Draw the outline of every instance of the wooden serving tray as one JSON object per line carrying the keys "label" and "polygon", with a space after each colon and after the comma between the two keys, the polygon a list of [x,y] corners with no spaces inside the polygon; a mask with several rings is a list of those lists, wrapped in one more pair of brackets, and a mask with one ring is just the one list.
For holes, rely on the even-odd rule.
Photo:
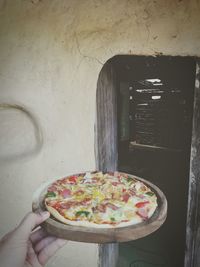
{"label": "wooden serving tray", "polygon": [[[104,229],[106,228],[92,228],[80,226],[73,226],[62,223],[51,217],[44,222],[42,226],[49,234],[65,239],[73,241],[85,242],[92,243],[106,243],[125,242],[138,239],[144,237],[157,230],[164,222],[166,218],[167,214],[167,201],[165,196],[161,190],[156,186],[148,181],[137,176],[128,174],[130,177],[134,177],[144,183],[151,188],[153,192],[157,195],[158,202],[158,206],[152,217],[148,220],[144,222],[132,226]],[[40,212],[46,210],[44,206],[43,201],[45,195],[47,191],[47,187],[54,181],[50,181],[41,185],[38,189],[34,194],[33,199],[32,208],[34,212]]]}

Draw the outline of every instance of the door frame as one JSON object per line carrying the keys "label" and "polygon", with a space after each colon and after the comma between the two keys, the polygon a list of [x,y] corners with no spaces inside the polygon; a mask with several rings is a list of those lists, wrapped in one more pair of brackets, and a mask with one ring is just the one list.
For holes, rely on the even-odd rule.
{"label": "door frame", "polygon": [[[118,155],[117,150],[117,106],[116,83],[116,79],[115,72],[112,65],[109,60],[103,67],[99,75],[97,84],[96,103],[96,112],[95,135],[95,149],[96,165],[96,169],[106,172],[107,171],[113,171],[117,170]],[[99,247],[98,267],[116,267],[118,258],[118,243],[113,243],[111,244],[100,244]]]}
{"label": "door frame", "polygon": [[[100,73],[97,85],[96,102],[96,112],[95,135],[95,148],[96,166],[97,170],[108,171],[112,171],[117,170],[118,157],[117,140],[117,103],[116,80],[115,72],[109,59],[103,67]],[[200,59],[195,58],[196,64],[196,75],[194,93],[193,115],[192,136],[190,159],[189,185],[188,192],[188,207],[187,214],[186,237],[186,243],[184,267],[195,267],[200,266]],[[99,267],[115,267],[117,263],[118,251],[118,244],[113,245],[101,245],[99,251]]]}
{"label": "door frame", "polygon": [[200,105],[200,60],[196,58],[196,73],[194,93],[193,115],[192,136],[190,158],[189,188],[188,191],[188,208],[187,213],[186,236],[185,264],[184,267],[195,267],[200,266],[200,165]]}

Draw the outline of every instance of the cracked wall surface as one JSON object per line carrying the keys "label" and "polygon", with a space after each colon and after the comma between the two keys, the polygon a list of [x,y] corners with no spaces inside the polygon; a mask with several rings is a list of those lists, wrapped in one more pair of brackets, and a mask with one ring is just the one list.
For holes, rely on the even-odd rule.
{"label": "cracked wall surface", "polygon": [[[39,151],[31,156],[15,161],[0,161],[1,168],[0,177],[1,175],[0,203],[3,203],[9,192],[13,197],[7,201],[7,206],[0,204],[1,220],[1,235],[16,225],[25,212],[31,209],[32,193],[42,182],[52,178],[65,176],[66,174],[86,170],[95,169],[94,146],[95,103],[97,79],[103,64],[110,58],[119,54],[142,55],[181,55],[200,56],[200,15],[200,0],[194,0],[99,0],[0,0],[0,95],[1,103],[24,106],[31,112],[41,128],[43,139],[42,147]],[[71,242],[55,256],[48,266],[89,266],[93,267],[97,265],[97,246]],[[13,141],[13,151],[19,151],[19,144],[23,139],[21,135],[28,136],[33,135],[33,131],[28,123],[23,124],[23,130],[16,128],[20,125],[10,116],[2,118],[4,124],[11,118],[11,123],[17,130],[17,139]],[[11,126],[2,133],[16,137],[10,132]],[[8,149],[7,142],[1,142],[4,152]],[[84,261],[77,257],[78,253],[86,257],[88,261]]]}

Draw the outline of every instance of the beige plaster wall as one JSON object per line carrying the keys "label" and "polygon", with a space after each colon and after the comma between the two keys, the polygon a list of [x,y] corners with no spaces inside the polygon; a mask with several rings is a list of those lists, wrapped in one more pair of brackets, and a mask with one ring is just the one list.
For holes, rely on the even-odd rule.
{"label": "beige plaster wall", "polygon": [[[31,207],[32,193],[42,182],[55,177],[60,177],[67,174],[95,168],[94,147],[95,100],[97,78],[102,66],[108,59],[117,54],[150,55],[162,54],[167,55],[200,55],[200,1],[196,0],[68,0],[0,0],[0,132],[0,184],[0,193],[1,235],[13,227]],[[69,242],[47,266],[90,267],[97,266],[97,245]]]}

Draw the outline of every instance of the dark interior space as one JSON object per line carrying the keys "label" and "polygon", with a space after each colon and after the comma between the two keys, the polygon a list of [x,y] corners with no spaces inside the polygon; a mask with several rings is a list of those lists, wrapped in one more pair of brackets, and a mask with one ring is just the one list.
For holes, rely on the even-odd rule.
{"label": "dark interior space", "polygon": [[166,222],[159,230],[147,237],[134,241],[120,244],[120,253],[119,266],[124,267],[128,266],[135,267],[151,267],[155,266],[172,267],[184,267],[185,240],[188,186],[192,124],[193,98],[195,79],[195,62],[194,58],[188,57],[169,57],[165,56],[155,57],[133,56],[116,56],[112,60],[117,79],[117,88],[118,152],[118,169],[122,171],[142,177],[154,183],[163,191],[167,198],[168,202],[168,216]]}

